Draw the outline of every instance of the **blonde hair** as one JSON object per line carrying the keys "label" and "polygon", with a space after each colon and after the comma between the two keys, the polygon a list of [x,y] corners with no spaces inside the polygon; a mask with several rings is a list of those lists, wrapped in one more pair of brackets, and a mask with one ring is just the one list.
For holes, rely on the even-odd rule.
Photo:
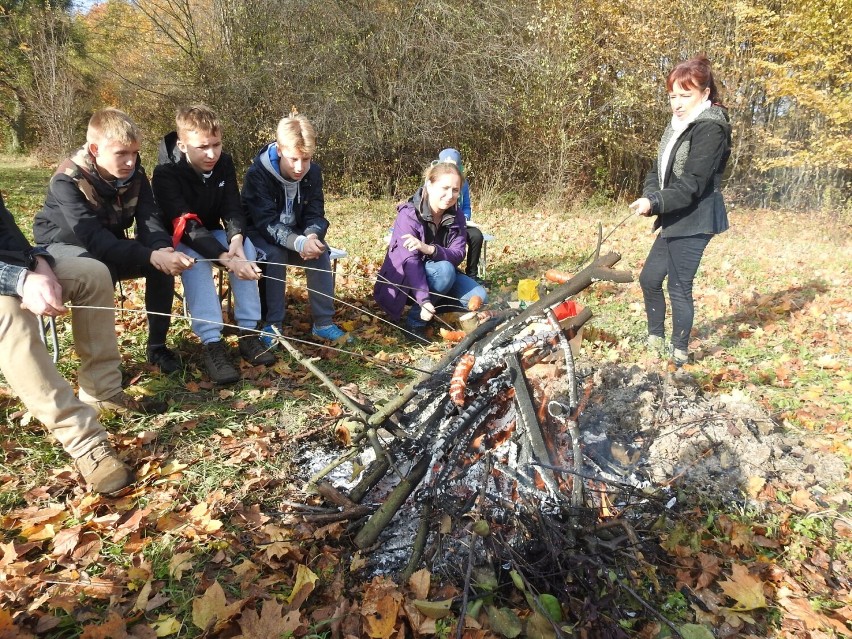
{"label": "blonde hair", "polygon": [[121,144],[128,144],[140,141],[141,134],[135,122],[124,112],[115,108],[106,108],[95,112],[91,117],[88,124],[86,137],[87,143],[92,144],[107,140],[113,140]]}
{"label": "blonde hair", "polygon": [[314,127],[306,117],[301,115],[291,115],[283,118],[279,121],[276,132],[276,141],[279,147],[286,147],[306,155],[313,156],[316,148],[316,132]]}
{"label": "blonde hair", "polygon": [[193,131],[204,134],[217,135],[221,133],[221,123],[218,117],[210,108],[203,104],[192,105],[181,107],[177,110],[175,120],[178,137],[182,137],[183,134]]}
{"label": "blonde hair", "polygon": [[443,175],[450,174],[454,174],[459,177],[460,181],[463,181],[463,176],[461,170],[454,161],[443,160],[445,161],[438,160],[434,161],[424,170],[423,175],[424,182],[434,182]]}

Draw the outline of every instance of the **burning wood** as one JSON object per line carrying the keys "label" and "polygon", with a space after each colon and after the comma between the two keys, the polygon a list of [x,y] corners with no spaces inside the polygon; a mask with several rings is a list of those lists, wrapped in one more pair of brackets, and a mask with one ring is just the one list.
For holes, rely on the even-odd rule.
{"label": "burning wood", "polygon": [[[497,535],[515,549],[534,541],[544,528],[560,529],[569,536],[615,506],[599,485],[609,476],[582,455],[577,418],[582,408],[573,356],[566,334],[573,335],[592,315],[587,310],[560,323],[551,310],[598,280],[629,282],[631,275],[610,269],[620,259],[616,253],[601,258],[522,312],[475,314],[482,322],[427,373],[365,421],[363,433],[353,441],[371,443],[364,455],[373,458],[343,502],[335,500],[351,523],[354,545],[369,552],[374,571],[412,573],[424,560],[452,571],[463,545],[449,541],[465,538],[472,521],[483,522],[478,528]],[[369,517],[361,519],[364,506],[371,508]]]}

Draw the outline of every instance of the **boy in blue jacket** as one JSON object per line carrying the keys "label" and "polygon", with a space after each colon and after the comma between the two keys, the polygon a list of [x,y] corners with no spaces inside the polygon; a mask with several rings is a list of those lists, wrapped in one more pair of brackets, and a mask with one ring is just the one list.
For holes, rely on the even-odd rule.
{"label": "boy in blue jacket", "polygon": [[267,309],[265,321],[267,331],[271,333],[273,325],[280,330],[285,316],[285,290],[286,264],[305,266],[309,300],[313,321],[312,334],[324,340],[336,342],[351,341],[351,337],[333,323],[334,287],[328,246],[324,240],[329,227],[324,211],[324,200],[321,168],[311,160],[317,145],[315,127],[302,115],[293,115],[283,118],[278,124],[275,141],[262,148],[244,177],[242,198],[249,224],[249,236],[257,248],[267,255],[265,293]]}

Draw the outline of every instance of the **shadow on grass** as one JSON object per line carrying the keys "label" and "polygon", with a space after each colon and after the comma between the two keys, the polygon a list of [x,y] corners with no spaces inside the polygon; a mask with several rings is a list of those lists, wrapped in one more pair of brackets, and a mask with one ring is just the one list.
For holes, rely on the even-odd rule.
{"label": "shadow on grass", "polygon": [[762,295],[742,305],[738,312],[712,321],[699,324],[697,331],[700,336],[705,337],[711,334],[717,334],[719,346],[730,347],[751,336],[754,328],[767,326],[789,318],[792,314],[801,310],[815,299],[818,294],[825,293],[829,288],[823,280],[813,279],[802,285]]}

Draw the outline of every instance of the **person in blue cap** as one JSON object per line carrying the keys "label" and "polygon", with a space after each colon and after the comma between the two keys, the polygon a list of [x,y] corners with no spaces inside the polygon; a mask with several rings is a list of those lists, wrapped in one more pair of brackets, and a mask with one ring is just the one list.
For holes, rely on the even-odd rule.
{"label": "person in blue cap", "polygon": [[[465,216],[467,227],[467,235],[466,239],[467,251],[465,274],[478,282],[482,282],[478,276],[478,268],[484,239],[482,232],[471,219],[472,213],[469,185],[467,179],[464,179],[457,205]],[[464,176],[464,168],[460,152],[454,148],[448,148],[441,151],[438,158],[441,161],[447,161],[455,163]]]}

